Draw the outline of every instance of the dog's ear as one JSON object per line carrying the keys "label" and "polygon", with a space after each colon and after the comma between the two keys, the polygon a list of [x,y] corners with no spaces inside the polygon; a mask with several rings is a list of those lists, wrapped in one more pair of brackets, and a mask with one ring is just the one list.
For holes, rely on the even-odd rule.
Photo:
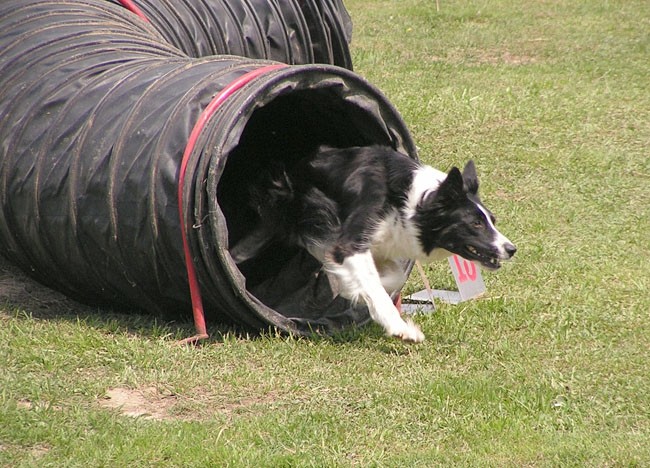
{"label": "dog's ear", "polygon": [[441,183],[437,191],[437,197],[442,197],[454,200],[460,199],[465,197],[463,176],[457,167],[452,167],[447,176]]}
{"label": "dog's ear", "polygon": [[478,193],[479,183],[474,162],[470,159],[465,166],[462,175],[465,190],[469,193],[475,195]]}

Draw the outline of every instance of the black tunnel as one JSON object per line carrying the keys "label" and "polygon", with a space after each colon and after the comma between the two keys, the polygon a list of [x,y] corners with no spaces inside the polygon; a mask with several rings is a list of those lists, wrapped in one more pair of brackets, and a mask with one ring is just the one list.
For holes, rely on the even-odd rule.
{"label": "black tunnel", "polygon": [[[94,304],[123,305],[174,316],[190,315],[188,278],[184,258],[182,232],[186,232],[208,319],[239,323],[258,329],[274,326],[293,333],[330,332],[369,321],[368,311],[337,296],[317,261],[302,250],[278,246],[238,269],[228,254],[228,247],[253,227],[254,216],[246,207],[247,183],[257,171],[276,160],[295,161],[323,144],[335,146],[386,144],[416,158],[414,144],[399,114],[377,89],[349,70],[330,65],[309,64],[266,68],[276,62],[229,56],[192,58],[167,43],[154,28],[111,2],[92,1],[3,0],[0,11],[0,252],[36,279],[79,300]],[[192,131],[201,114],[220,92],[256,69],[264,71],[230,95],[204,125],[189,156],[180,201],[178,195],[181,163]],[[179,220],[179,204],[186,218]]]}

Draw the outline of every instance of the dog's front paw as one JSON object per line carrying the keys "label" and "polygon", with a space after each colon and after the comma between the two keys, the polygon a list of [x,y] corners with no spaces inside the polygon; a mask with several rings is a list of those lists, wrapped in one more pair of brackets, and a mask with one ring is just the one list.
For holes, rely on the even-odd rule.
{"label": "dog's front paw", "polygon": [[404,326],[400,330],[395,333],[392,333],[392,336],[396,337],[406,342],[418,343],[423,342],[425,337],[419,327],[409,319],[404,322]]}

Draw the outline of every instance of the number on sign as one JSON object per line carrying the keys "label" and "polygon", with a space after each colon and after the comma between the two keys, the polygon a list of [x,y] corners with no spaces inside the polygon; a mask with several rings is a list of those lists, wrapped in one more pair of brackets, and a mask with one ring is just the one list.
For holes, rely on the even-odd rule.
{"label": "number on sign", "polygon": [[477,272],[476,265],[472,262],[457,256],[458,255],[453,255],[453,259],[455,263],[458,273],[458,283],[464,283],[468,281],[475,281],[477,277]]}

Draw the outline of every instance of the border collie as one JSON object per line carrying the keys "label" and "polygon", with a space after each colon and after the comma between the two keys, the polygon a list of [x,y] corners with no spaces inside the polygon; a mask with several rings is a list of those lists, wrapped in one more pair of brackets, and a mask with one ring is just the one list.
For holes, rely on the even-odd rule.
{"label": "border collie", "polygon": [[277,240],[302,247],[323,264],[327,273],[337,279],[341,295],[352,301],[365,303],[373,320],[383,327],[387,334],[411,342],[422,342],[425,336],[411,320],[403,320],[389,295],[401,289],[407,278],[403,270],[404,259],[418,260],[424,263],[445,258],[453,253],[473,261],[489,270],[499,269],[500,261],[511,258],[516,251],[516,246],[496,229],[494,216],[482,203],[478,195],[479,184],[474,163],[470,160],[462,172],[455,166],[446,174],[384,146],[340,148],[324,147],[290,167],[276,162],[250,186],[250,204],[259,217],[258,226],[229,250],[233,260],[238,264],[253,258],[273,241]]}

